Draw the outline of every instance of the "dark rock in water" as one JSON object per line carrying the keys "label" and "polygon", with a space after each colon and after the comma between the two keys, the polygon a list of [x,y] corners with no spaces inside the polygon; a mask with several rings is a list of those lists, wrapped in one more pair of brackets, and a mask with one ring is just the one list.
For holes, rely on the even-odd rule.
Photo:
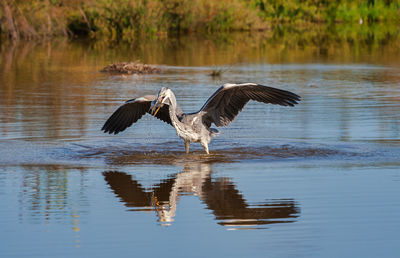
{"label": "dark rock in water", "polygon": [[103,68],[100,72],[103,72],[117,74],[148,74],[159,73],[162,71],[159,67],[151,65],[144,64],[136,62],[124,62],[120,63],[117,63],[111,64]]}

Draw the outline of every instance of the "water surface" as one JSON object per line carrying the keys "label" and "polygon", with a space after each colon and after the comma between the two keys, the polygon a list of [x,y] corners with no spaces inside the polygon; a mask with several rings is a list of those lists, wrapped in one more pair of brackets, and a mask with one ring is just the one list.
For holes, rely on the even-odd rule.
{"label": "water surface", "polygon": [[[54,41],[44,44],[3,44],[1,48],[0,79],[0,226],[0,252],[6,257],[168,256],[303,257],[397,257],[400,223],[400,145],[400,53],[396,36],[387,33],[387,37],[376,35],[373,41],[369,35],[356,41],[328,37],[324,44],[313,36],[296,41],[287,36],[278,38],[260,35],[236,35],[220,40],[193,37],[165,40],[151,40],[146,44],[107,47],[98,43]],[[123,101],[138,96],[156,93],[163,85],[173,89],[183,110],[189,112],[198,110],[208,97],[223,83],[248,81],[290,90],[303,97],[301,103],[293,108],[249,103],[229,128],[219,128],[222,133],[210,145],[211,155],[205,155],[200,144],[192,144],[190,155],[184,154],[184,145],[170,126],[147,115],[126,131],[118,135],[103,134],[100,129],[105,120]],[[139,60],[147,63],[160,64],[164,73],[142,76],[112,76],[97,72],[104,66],[114,61]],[[226,70],[220,78],[208,75],[217,66]]]}

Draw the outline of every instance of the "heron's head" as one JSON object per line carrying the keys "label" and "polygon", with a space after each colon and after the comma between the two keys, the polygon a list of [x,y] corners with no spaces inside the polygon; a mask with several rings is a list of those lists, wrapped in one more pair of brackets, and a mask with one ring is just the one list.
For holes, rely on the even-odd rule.
{"label": "heron's head", "polygon": [[157,99],[154,101],[153,101],[151,110],[154,117],[156,115],[160,108],[164,106],[165,104],[169,105],[170,103],[170,97],[172,93],[172,92],[169,88],[165,87],[164,87],[159,91]]}
{"label": "heron's head", "polygon": [[162,104],[169,104],[170,99],[172,92],[168,87],[164,87],[159,91],[157,101],[161,102],[159,103]]}

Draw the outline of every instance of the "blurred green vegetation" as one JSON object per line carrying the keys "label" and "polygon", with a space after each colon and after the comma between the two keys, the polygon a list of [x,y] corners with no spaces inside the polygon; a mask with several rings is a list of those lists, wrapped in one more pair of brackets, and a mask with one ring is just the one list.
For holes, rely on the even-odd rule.
{"label": "blurred green vegetation", "polygon": [[156,0],[31,0],[3,0],[0,13],[1,21],[0,31],[3,36],[8,36],[15,39],[20,38],[41,38],[60,35],[69,36],[88,36],[94,38],[104,38],[110,40],[117,40],[130,41],[140,34],[163,35],[186,32],[197,31],[205,32],[261,29],[265,27],[264,19],[259,16],[256,8],[250,8],[246,1],[240,0],[170,0],[164,1]]}
{"label": "blurred green vegetation", "polygon": [[2,0],[0,8],[0,34],[2,38],[22,39],[40,39],[57,36],[76,37],[87,37],[112,41],[124,41],[131,42],[136,38],[146,35],[165,37],[174,34],[193,32],[208,34],[215,32],[269,30],[283,24],[292,27],[306,28],[318,23],[331,25],[336,24],[361,24],[369,26],[379,23],[389,24],[397,26],[400,24],[400,0],[368,0],[364,1],[330,0],[163,0]]}
{"label": "blurred green vegetation", "polygon": [[251,0],[252,5],[259,9],[263,17],[268,21],[275,23],[293,23],[298,24],[321,23],[370,23],[400,23],[400,0],[359,0],[355,1],[345,0],[261,0]]}

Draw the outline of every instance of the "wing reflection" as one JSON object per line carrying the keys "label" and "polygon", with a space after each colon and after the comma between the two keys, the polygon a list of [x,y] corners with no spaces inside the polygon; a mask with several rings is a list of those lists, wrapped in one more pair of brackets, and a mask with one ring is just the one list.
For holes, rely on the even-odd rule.
{"label": "wing reflection", "polygon": [[108,171],[103,173],[105,179],[110,187],[126,206],[136,211],[155,211],[158,217],[158,221],[163,225],[170,225],[174,220],[179,200],[182,196],[189,195],[198,196],[214,214],[220,225],[228,226],[232,229],[242,229],[259,228],[263,225],[275,223],[283,223],[294,222],[299,215],[299,208],[296,202],[292,199],[270,199],[263,202],[251,203],[247,203],[246,200],[230,179],[226,177],[212,177],[212,170],[210,164],[204,163],[195,163],[191,162],[186,164],[181,172],[164,179],[159,183],[154,185],[149,189],[144,187],[130,175],[123,172],[113,171]]}

